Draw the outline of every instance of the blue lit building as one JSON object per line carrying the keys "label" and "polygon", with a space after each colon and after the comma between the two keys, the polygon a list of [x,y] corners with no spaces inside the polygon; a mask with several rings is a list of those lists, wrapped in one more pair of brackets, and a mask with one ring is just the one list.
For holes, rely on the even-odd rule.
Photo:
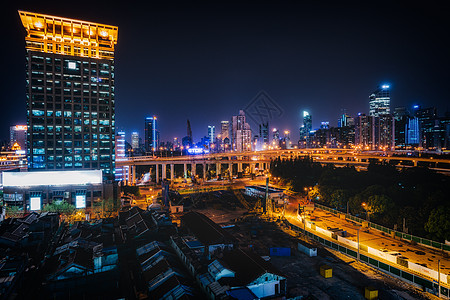
{"label": "blue lit building", "polygon": [[406,143],[408,146],[417,147],[420,143],[420,134],[419,119],[417,117],[409,119],[406,130]]}
{"label": "blue lit building", "polygon": [[213,144],[215,141],[215,126],[209,125],[208,128],[208,132],[209,144]]}
{"label": "blue lit building", "polygon": [[[124,131],[119,131],[115,137],[115,155],[117,161],[126,157],[126,136]],[[116,167],[115,172],[115,180],[118,181],[126,180],[127,178],[128,170],[129,166],[124,166],[126,167]]]}
{"label": "blue lit building", "polygon": [[147,117],[145,121],[145,129],[144,127],[145,135],[145,148],[147,152],[151,152],[156,151],[158,150],[159,142],[159,134],[157,124],[157,119],[156,115],[151,117]]}
{"label": "blue lit building", "polygon": [[300,128],[300,134],[299,147],[301,148],[305,148],[310,147],[310,140],[312,128],[312,117],[307,111],[303,111],[303,123]]}

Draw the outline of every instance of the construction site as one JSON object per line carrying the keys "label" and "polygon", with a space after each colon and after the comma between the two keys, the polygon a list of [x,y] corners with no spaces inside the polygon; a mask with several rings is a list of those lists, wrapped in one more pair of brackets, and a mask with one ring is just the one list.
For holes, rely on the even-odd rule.
{"label": "construction site", "polygon": [[[366,297],[367,288],[376,291],[379,299],[435,299],[431,294],[425,293],[418,287],[414,286],[334,250],[326,247],[292,230],[291,225],[282,218],[285,209],[286,201],[270,201],[266,203],[264,197],[259,197],[251,193],[248,189],[227,187],[220,189],[192,189],[188,192],[180,192],[169,191],[169,198],[172,206],[182,206],[184,211],[197,211],[207,216],[230,232],[239,242],[239,246],[250,249],[270,262],[282,272],[287,277],[287,298],[308,299],[370,299]],[[317,256],[311,257],[298,250],[299,242],[311,245],[317,249]],[[323,267],[328,268],[330,275],[324,276],[320,273]],[[175,222],[178,214],[173,214]]]}

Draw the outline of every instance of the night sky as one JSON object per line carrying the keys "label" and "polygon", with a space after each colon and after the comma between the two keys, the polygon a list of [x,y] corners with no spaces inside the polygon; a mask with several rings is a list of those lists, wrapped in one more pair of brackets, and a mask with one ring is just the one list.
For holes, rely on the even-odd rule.
{"label": "night sky", "polygon": [[163,1],[138,6],[136,1],[122,1],[119,6],[112,1],[52,3],[41,1],[26,2],[10,1],[1,8],[2,36],[1,57],[2,61],[0,139],[8,140],[9,126],[26,122],[25,93],[25,52],[24,33],[17,9],[119,26],[119,39],[116,48],[116,128],[126,130],[128,140],[132,131],[139,131],[142,137],[145,116],[158,115],[162,142],[186,135],[186,119],[190,120],[195,141],[206,135],[208,125],[215,125],[217,131],[221,120],[228,120],[249,104],[259,91],[264,90],[283,111],[281,115],[271,118],[270,127],[292,130],[291,139],[297,142],[302,110],[309,110],[315,129],[323,121],[329,121],[331,126],[335,126],[343,108],[349,114],[368,113],[368,96],[379,84],[391,84],[391,107],[419,105],[437,107],[439,115],[443,115],[450,107],[449,11],[443,2],[426,1],[426,7],[408,2],[374,1],[370,3],[334,1],[283,2],[270,4],[223,1],[212,3]]}

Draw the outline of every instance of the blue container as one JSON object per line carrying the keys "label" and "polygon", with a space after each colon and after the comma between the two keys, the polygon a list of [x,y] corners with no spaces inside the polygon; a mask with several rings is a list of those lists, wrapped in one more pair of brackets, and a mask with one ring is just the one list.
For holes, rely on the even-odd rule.
{"label": "blue container", "polygon": [[269,248],[270,257],[271,256],[290,256],[291,254],[291,249],[287,247],[271,247],[273,248]]}

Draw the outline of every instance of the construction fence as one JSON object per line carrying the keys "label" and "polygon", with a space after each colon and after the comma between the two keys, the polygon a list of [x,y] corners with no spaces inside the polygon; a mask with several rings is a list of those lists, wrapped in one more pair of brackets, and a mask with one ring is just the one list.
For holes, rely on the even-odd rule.
{"label": "construction fence", "polygon": [[[368,221],[369,226],[372,228],[391,235],[394,231],[395,236],[405,240],[415,242],[422,245],[434,248],[438,250],[450,251],[450,245],[448,245],[427,239],[400,232]],[[337,210],[320,204],[315,203],[315,206],[323,210],[328,211],[334,214],[342,214],[343,212]],[[351,220],[358,223],[367,222],[366,220],[353,216],[350,214],[345,214],[347,219]]]}
{"label": "construction fence", "polygon": [[[412,272],[408,272],[400,268],[398,268],[381,261],[360,253],[359,256],[360,260],[389,274],[393,275],[422,287],[425,290],[434,294],[438,295],[438,285],[437,281],[424,278]],[[356,248],[352,246],[348,247],[342,245],[326,239],[295,225],[289,223],[292,229],[311,238],[320,243],[330,248],[358,259],[357,244]],[[450,290],[444,286],[440,286],[440,293],[441,297],[448,298],[450,297]],[[360,246],[360,250],[367,252],[368,249]],[[443,279],[448,280],[450,276],[444,276],[447,278],[441,278],[441,283]],[[307,223],[310,229],[313,224]],[[314,229],[323,229],[317,227]],[[343,243],[343,239],[339,241]],[[346,240],[352,242],[352,241]]]}

